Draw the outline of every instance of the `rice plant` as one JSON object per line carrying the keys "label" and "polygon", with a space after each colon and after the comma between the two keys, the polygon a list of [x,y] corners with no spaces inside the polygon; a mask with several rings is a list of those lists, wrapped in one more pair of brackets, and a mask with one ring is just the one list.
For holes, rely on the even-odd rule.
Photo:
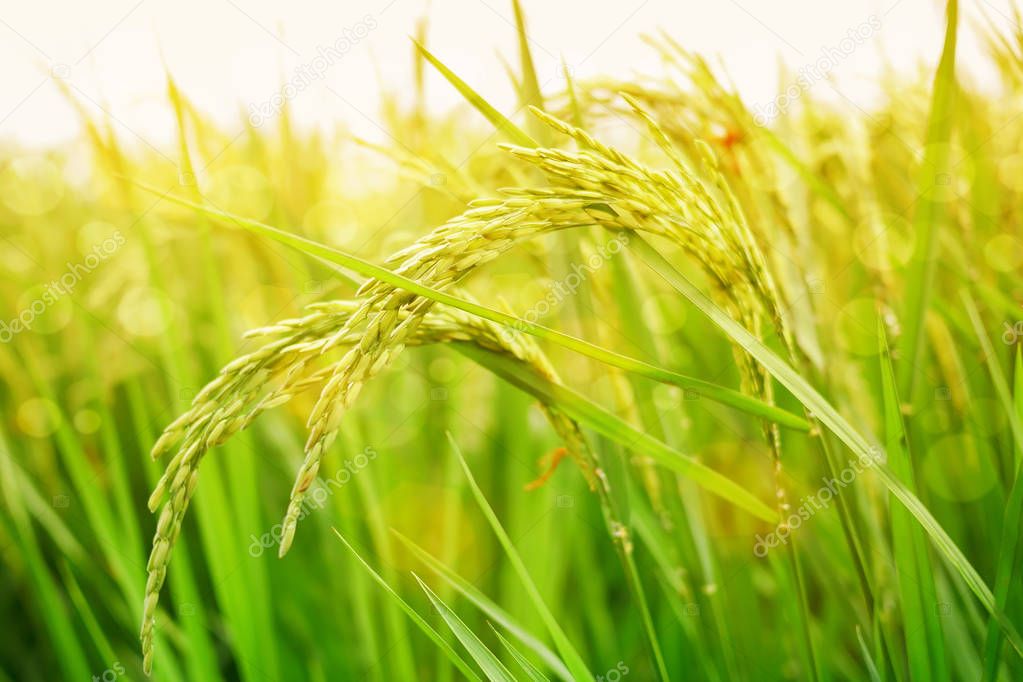
{"label": "rice plant", "polygon": [[[662,75],[538,82],[521,7],[513,2],[520,55],[510,83],[523,106],[502,113],[448,66],[424,24],[412,47],[417,83],[431,70],[465,99],[449,114],[387,100],[379,117],[393,144],[302,131],[285,105],[270,126],[244,121],[241,135],[206,118],[168,73],[166,106],[176,122],[177,144],[167,155],[127,139],[108,119],[79,106],[86,135],[79,146],[32,154],[10,147],[0,154],[3,282],[0,552],[6,569],[0,607],[17,626],[0,645],[0,680],[100,679],[663,680],[1013,680],[1023,678],[1020,524],[1023,507],[1023,240],[1021,214],[1023,34],[1016,25],[964,23],[951,0],[943,48],[930,74],[895,76],[871,112],[803,93],[796,107],[765,122],[717,68],[664,33],[646,41],[667,67]],[[997,92],[976,85],[955,65],[960,35],[968,30],[983,39]],[[369,176],[370,191],[349,191],[352,178]]]}

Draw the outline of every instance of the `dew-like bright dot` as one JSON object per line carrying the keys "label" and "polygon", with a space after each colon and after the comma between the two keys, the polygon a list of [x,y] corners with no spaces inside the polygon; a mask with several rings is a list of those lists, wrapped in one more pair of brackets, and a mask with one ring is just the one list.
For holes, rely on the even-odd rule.
{"label": "dew-like bright dot", "polygon": [[84,408],[76,412],[73,418],[73,422],[76,429],[83,434],[91,434],[96,432],[99,428],[101,424],[101,417],[96,411],[88,408]]}
{"label": "dew-like bright dot", "polygon": [[875,270],[890,270],[908,263],[913,254],[915,242],[911,223],[904,217],[894,214],[887,214],[882,216],[866,220],[857,227],[853,234],[853,246],[858,259],[866,266]]}
{"label": "dew-like bright dot", "polygon": [[924,459],[923,470],[928,486],[938,495],[948,500],[964,502],[977,500],[991,490],[995,484],[997,477],[987,454],[978,450],[978,444],[971,435],[963,434],[954,434],[940,439],[930,445]]}
{"label": "dew-like bright dot", "polygon": [[458,367],[452,359],[445,357],[440,357],[432,360],[429,366],[429,375],[432,380],[439,383],[448,383],[454,380],[458,375]]}
{"label": "dew-like bright dot", "polygon": [[995,236],[986,243],[984,249],[984,256],[987,263],[993,268],[1001,272],[1012,272],[1023,267],[1023,239],[1013,234],[1003,233]]}
{"label": "dew-like bright dot", "polygon": [[998,164],[998,177],[1001,183],[1009,188],[1018,192],[1023,190],[1023,153],[1015,153],[1007,156],[1000,160]]}
{"label": "dew-like bright dot", "polygon": [[64,183],[60,171],[52,161],[43,157],[24,157],[15,160],[0,172],[0,200],[13,212],[27,216],[35,216],[45,214],[56,206],[64,195]]}
{"label": "dew-like bright dot", "polygon": [[683,305],[683,299],[679,296],[666,293],[660,293],[648,297],[642,304],[641,312],[643,321],[652,332],[661,335],[671,335],[682,329],[686,320],[686,310]]}
{"label": "dew-like bright dot", "polygon": [[669,412],[678,408],[683,398],[683,392],[679,387],[663,384],[657,384],[653,389],[652,394],[654,405],[659,412]]}
{"label": "dew-like bright dot", "polygon": [[172,305],[166,296],[157,290],[149,288],[136,288],[130,290],[125,294],[117,308],[118,319],[125,330],[134,336],[151,337],[161,334],[169,327],[172,316]]}
{"label": "dew-like bright dot", "polygon": [[59,408],[52,400],[37,397],[25,400],[18,408],[16,416],[17,425],[22,432],[30,436],[38,438],[46,438],[53,434],[59,426],[61,421],[61,413]]}

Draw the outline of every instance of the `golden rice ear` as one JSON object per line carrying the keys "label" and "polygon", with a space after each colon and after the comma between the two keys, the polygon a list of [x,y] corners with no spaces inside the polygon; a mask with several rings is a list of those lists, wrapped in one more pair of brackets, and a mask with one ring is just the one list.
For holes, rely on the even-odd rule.
{"label": "golden rice ear", "polygon": [[[543,170],[553,182],[551,188],[516,188],[502,200],[478,203],[399,252],[393,272],[435,290],[453,286],[516,244],[548,233],[594,224],[614,231],[631,230],[652,233],[674,240],[697,260],[720,285],[719,291],[750,328],[759,329],[761,309],[755,295],[759,281],[748,269],[750,245],[735,206],[722,206],[714,189],[696,176],[651,170],[571,125],[536,110],[536,115],[581,142],[578,152],[511,146],[511,153]],[[150,584],[157,592],[147,592],[143,649],[150,650],[157,595],[180,523],[195,486],[200,461],[208,449],[221,443],[297,389],[320,385],[320,394],[309,418],[305,457],[296,475],[282,527],[279,555],[286,554],[293,542],[307,493],[316,477],[324,455],[337,436],[344,414],[351,408],[364,385],[388,366],[407,345],[422,341],[435,302],[382,280],[371,279],[359,286],[356,305],[339,305],[331,315],[320,309],[301,319],[287,320],[257,333],[272,339],[258,349],[231,362],[200,392],[189,411],[174,423],[184,429],[183,456],[172,461],[152,503],[166,495],[172,512],[155,538],[150,565]],[[488,325],[454,324],[460,334],[480,336],[486,343],[518,358],[547,376],[555,376],[534,342]],[[592,485],[600,485],[589,475],[591,458],[572,430],[578,427],[560,420],[552,409],[551,421],[573,445],[566,445]],[[325,372],[313,374],[307,383],[300,376],[309,363],[342,344],[349,349]],[[745,372],[754,391],[771,400],[755,367],[747,362]],[[271,376],[284,372],[285,385],[263,396]]]}

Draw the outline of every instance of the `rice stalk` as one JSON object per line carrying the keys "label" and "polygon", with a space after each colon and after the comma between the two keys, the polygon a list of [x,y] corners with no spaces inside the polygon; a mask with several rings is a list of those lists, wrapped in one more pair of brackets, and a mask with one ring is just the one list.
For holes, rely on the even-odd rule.
{"label": "rice stalk", "polygon": [[[534,109],[534,114],[553,129],[576,140],[583,149],[574,152],[508,146],[510,154],[543,170],[552,187],[504,189],[502,198],[477,201],[466,211],[387,259],[397,274],[437,290],[457,285],[477,269],[525,240],[574,227],[598,225],[613,231],[635,230],[670,239],[696,258],[715,285],[727,308],[757,333],[767,318],[784,330],[778,310],[778,295],[758,246],[709,149],[703,146],[703,172],[712,179],[709,184],[700,179],[674,151],[659,127],[636,106],[636,111],[675,163],[672,171],[652,171],[575,127]],[[158,522],[149,564],[141,638],[149,668],[156,601],[165,577],[168,558],[197,483],[198,463],[204,454],[250,424],[261,412],[290,400],[294,391],[322,383],[320,394],[306,424],[310,432],[284,520],[279,555],[285,555],[292,544],[305,495],[317,475],[323,455],[336,438],[343,414],[352,406],[362,387],[396,358],[406,346],[446,340],[437,325],[424,324],[435,302],[377,279],[369,279],[356,293],[358,301],[322,306],[303,318],[286,321],[254,333],[278,338],[228,364],[195,398],[190,409],[167,427],[151,452],[156,458],[181,443],[150,499],[151,510],[167,497]],[[770,382],[748,356],[737,351],[743,362],[746,390],[772,401]],[[309,363],[340,345],[350,347],[329,370],[298,379]],[[461,314],[455,326],[476,331],[475,337],[487,337]],[[779,435],[771,430],[773,451],[780,452]],[[510,337],[505,333],[500,345],[507,352]],[[784,511],[784,494],[779,485],[778,499]],[[776,457],[776,474],[780,475],[780,457]],[[277,386],[264,391],[273,379]]]}
{"label": "rice stalk", "polygon": [[[247,427],[263,412],[284,404],[303,391],[327,383],[336,371],[332,366],[303,374],[303,370],[331,345],[355,346],[362,336],[348,328],[351,318],[361,307],[357,302],[340,300],[310,305],[311,313],[248,332],[246,338],[270,338],[263,346],[229,363],[193,400],[192,408],[168,426],[151,452],[156,459],[180,441],[179,448],[157,485],[148,503],[153,511],[163,503],[147,568],[147,577],[141,634],[145,669],[151,670],[156,609],[171,554],[198,480],[198,467],[205,453]],[[417,345],[468,341],[493,352],[504,353],[553,378],[553,371],[537,346],[517,332],[505,330],[492,323],[455,310],[447,309],[427,315],[407,343]],[[546,415],[587,478],[595,485],[588,458],[579,446],[579,427],[550,406],[542,405]],[[402,324],[409,314],[403,311],[399,316]]]}

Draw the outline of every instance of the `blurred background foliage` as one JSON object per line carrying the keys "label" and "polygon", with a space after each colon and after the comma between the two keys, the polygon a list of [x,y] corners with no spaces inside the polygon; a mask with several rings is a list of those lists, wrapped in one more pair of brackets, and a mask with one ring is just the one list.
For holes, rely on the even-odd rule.
{"label": "blurred background foliage", "polygon": [[[342,128],[326,133],[294,129],[287,108],[257,128],[244,118],[232,131],[211,125],[169,78],[167,105],[178,114],[179,147],[152,149],[110,120],[82,113],[87,135],[60,150],[0,150],[0,266],[5,334],[0,351],[0,562],[0,607],[8,632],[0,641],[1,680],[141,678],[137,635],[153,519],[145,502],[161,469],[146,456],[156,437],[221,366],[248,348],[243,331],[299,314],[307,303],[351,296],[354,290],[328,267],[238,230],[224,229],[133,187],[132,179],[182,194],[197,188],[216,206],[379,261],[485,196],[543,180],[496,145],[503,139],[469,106],[444,114],[382,101],[378,121],[388,140],[383,146],[355,139]],[[210,455],[168,574],[154,677],[161,680],[457,679],[461,676],[394,604],[329,530],[335,527],[427,620],[444,629],[409,572],[415,570],[488,646],[508,660],[484,615],[426,567],[388,529],[395,528],[470,582],[542,640],[543,625],[472,496],[445,434],[450,431],[554,614],[595,675],[625,667],[638,680],[656,676],[641,616],[593,494],[572,462],[564,462],[541,487],[526,492],[560,445],[531,398],[454,352],[440,346],[411,349],[364,391],[320,473],[341,483],[308,517],[290,555],[278,561],[272,540],[302,455],[304,423],[316,396],[302,395]],[[748,219],[773,237],[768,256],[780,279],[808,376],[853,424],[885,430],[876,317],[898,338],[907,277],[919,260],[920,236],[915,229],[934,75],[890,75],[889,96],[870,113],[804,95],[766,129],[706,63],[659,36],[667,76],[626,82],[561,82],[544,94],[543,107],[657,168],[666,162],[619,93],[628,93],[658,120],[681,151],[707,141]],[[877,591],[874,608],[866,605],[840,516],[833,505],[799,530],[803,586],[793,585],[780,561],[753,558],[754,537],[769,528],[632,452],[592,435],[629,520],[629,534],[666,666],[676,679],[802,679],[810,676],[799,634],[799,592],[804,594],[821,678],[862,680],[875,665],[884,679],[907,679],[904,624],[884,488],[867,476],[841,493],[863,542],[865,566]],[[1018,462],[1009,421],[958,293],[966,285],[976,298],[1009,385],[1023,297],[1023,137],[1020,34],[991,32],[992,66],[1004,76],[998,93],[976,92],[960,81],[947,165],[925,193],[940,209],[940,253],[924,329],[929,341],[916,394],[906,399],[918,494],[989,584],[994,585],[1006,504]],[[727,341],[709,322],[624,251],[554,304],[541,323],[724,386],[737,387],[741,379]],[[629,422],[737,480],[763,500],[774,496],[769,448],[757,419],[553,348],[545,348],[564,381]],[[486,268],[467,285],[480,301],[503,301],[520,315],[536,306],[608,237],[580,230],[525,244]],[[948,678],[981,678],[988,618],[953,571],[933,557],[935,600],[922,608],[939,617]],[[818,490],[827,471],[810,437],[785,435],[785,478],[793,502]],[[1023,611],[1017,572],[1004,611],[1018,624]],[[1010,650],[997,672],[1001,679],[1021,679],[1023,668]],[[31,329],[15,333],[11,324],[28,309]],[[700,282],[700,270],[675,253],[680,268]],[[70,271],[78,274],[62,294],[51,287]],[[524,71],[510,82],[531,102]],[[799,403],[783,391],[778,403],[799,413]],[[376,456],[363,468],[351,463],[370,450]]]}

